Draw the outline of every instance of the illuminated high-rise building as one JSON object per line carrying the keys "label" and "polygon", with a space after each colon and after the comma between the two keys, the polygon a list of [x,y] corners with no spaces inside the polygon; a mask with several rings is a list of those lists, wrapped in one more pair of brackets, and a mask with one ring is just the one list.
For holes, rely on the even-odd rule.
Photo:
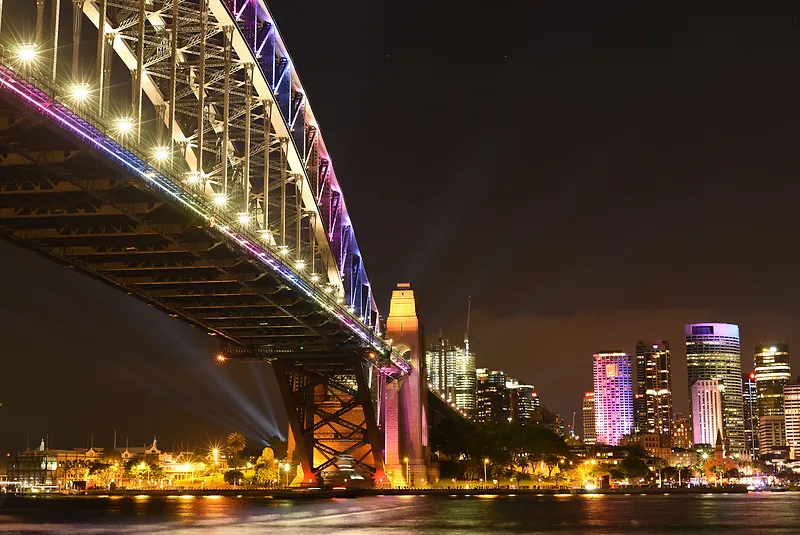
{"label": "illuminated high-rise building", "polygon": [[584,394],[582,405],[583,425],[583,442],[587,445],[594,445],[596,441],[595,436],[596,432],[595,427],[594,392],[588,392]]}
{"label": "illuminated high-rise building", "polygon": [[448,340],[440,337],[439,341],[428,349],[426,353],[427,374],[429,387],[435,390],[449,403],[453,403],[460,409],[471,415],[476,412],[476,378],[475,355],[465,348],[450,345]]}
{"label": "illuminated high-rise building", "polygon": [[719,381],[698,379],[692,383],[691,392],[691,401],[693,428],[693,439],[695,444],[716,445],[717,437],[721,431],[724,441],[723,413],[721,391],[721,385]]}
{"label": "illuminated high-rise building", "polygon": [[633,384],[631,358],[629,354],[616,351],[594,353],[594,392],[595,432],[596,442],[614,446],[618,446],[623,436],[632,434],[634,425],[633,390]]}
{"label": "illuminated high-rise building", "polygon": [[789,383],[791,376],[790,366],[788,361],[789,353],[788,343],[783,342],[769,342],[755,345],[755,379],[758,396],[757,406],[758,410],[759,448],[762,453],[766,452],[773,448],[779,448],[785,446],[784,395],[784,386]]}
{"label": "illuminated high-rise building", "polygon": [[636,364],[637,376],[635,397],[638,401],[637,432],[651,434],[670,434],[671,429],[672,407],[671,360],[669,341],[664,340],[637,341],[636,352]]}
{"label": "illuminated high-rise building", "polygon": [[758,397],[756,385],[756,375],[754,371],[743,375],[743,397],[744,419],[745,441],[745,453],[749,455],[754,459],[758,458],[759,454]]}
{"label": "illuminated high-rise building", "polygon": [[789,383],[784,386],[784,411],[786,442],[790,449],[790,454],[791,458],[797,460],[800,456],[800,380],[796,383]]}
{"label": "illuminated high-rise building", "polygon": [[[722,405],[722,434],[726,450],[732,454],[745,452],[744,418],[740,353],[739,329],[737,325],[721,323],[699,323],[685,325],[688,381],[690,396],[693,383],[698,380],[715,380],[719,383]],[[716,436],[710,443],[716,444]]]}
{"label": "illuminated high-rise building", "polygon": [[490,370],[486,368],[477,368],[476,373],[477,385],[476,408],[475,419],[482,423],[507,423],[510,417],[510,406],[508,392],[506,388],[506,376],[504,372],[497,370]]}
{"label": "illuminated high-rise building", "polygon": [[506,388],[508,392],[511,422],[523,424],[528,424],[533,421],[535,413],[540,407],[540,401],[538,395],[533,385],[520,384],[516,379],[509,379],[506,383]]}
{"label": "illuminated high-rise building", "polygon": [[690,418],[686,417],[679,413],[676,413],[672,422],[672,443],[673,447],[687,450],[693,448],[693,430],[692,430]]}

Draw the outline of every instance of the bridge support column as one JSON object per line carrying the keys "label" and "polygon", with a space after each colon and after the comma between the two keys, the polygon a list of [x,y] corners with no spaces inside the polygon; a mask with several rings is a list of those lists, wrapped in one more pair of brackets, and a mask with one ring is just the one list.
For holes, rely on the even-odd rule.
{"label": "bridge support column", "polygon": [[386,338],[391,340],[395,349],[412,364],[412,372],[398,382],[391,382],[386,389],[386,410],[385,429],[387,473],[391,469],[393,485],[423,486],[429,481],[427,470],[429,457],[427,430],[427,394],[423,331],[418,316],[414,292],[409,283],[400,283],[393,292],[387,321]]}
{"label": "bridge support column", "polygon": [[289,446],[293,464],[301,466],[303,485],[320,485],[327,478],[326,473],[335,472],[336,462],[343,456],[350,456],[360,473],[366,478],[372,477],[378,483],[385,478],[376,418],[370,390],[370,377],[374,370],[372,363],[359,355],[329,356],[301,355],[297,357],[282,357],[272,363],[286,409],[290,427]]}

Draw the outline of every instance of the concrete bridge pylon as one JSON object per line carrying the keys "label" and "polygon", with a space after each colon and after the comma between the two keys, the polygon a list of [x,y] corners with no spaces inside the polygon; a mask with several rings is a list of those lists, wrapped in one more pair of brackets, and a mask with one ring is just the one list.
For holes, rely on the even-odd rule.
{"label": "concrete bridge pylon", "polygon": [[414,291],[409,283],[398,283],[392,295],[385,336],[397,352],[411,363],[412,372],[399,379],[386,379],[384,411],[382,420],[384,424],[386,474],[394,486],[405,486],[424,485],[428,480],[428,463],[429,457],[427,427],[427,383],[426,378],[423,328],[419,316]]}

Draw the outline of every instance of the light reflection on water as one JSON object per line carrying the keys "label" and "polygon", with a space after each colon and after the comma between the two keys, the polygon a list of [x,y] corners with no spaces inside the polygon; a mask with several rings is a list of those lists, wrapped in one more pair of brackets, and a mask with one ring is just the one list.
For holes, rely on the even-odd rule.
{"label": "light reflection on water", "polygon": [[516,495],[489,499],[485,496],[390,496],[314,501],[293,501],[256,498],[216,497],[205,499],[163,497],[110,499],[100,498],[36,499],[0,509],[0,534],[117,534],[135,535],[170,533],[190,535],[211,534],[251,535],[278,532],[288,535],[308,535],[316,533],[359,534],[479,534],[484,533],[571,534],[716,534],[723,535],[800,534],[800,496],[794,493],[766,494],[695,496],[673,495],[628,496],[624,495],[550,496]]}

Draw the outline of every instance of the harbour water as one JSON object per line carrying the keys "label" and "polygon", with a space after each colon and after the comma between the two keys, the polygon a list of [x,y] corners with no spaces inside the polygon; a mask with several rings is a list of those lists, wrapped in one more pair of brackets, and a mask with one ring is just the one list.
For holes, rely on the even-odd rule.
{"label": "harbour water", "polygon": [[192,535],[223,534],[241,535],[279,533],[287,535],[324,533],[337,534],[502,534],[649,534],[729,534],[800,534],[800,494],[788,492],[703,495],[458,496],[377,496],[361,498],[293,501],[253,497],[224,497],[218,496],[34,498],[7,502],[0,510],[0,534],[145,534],[168,533]]}

